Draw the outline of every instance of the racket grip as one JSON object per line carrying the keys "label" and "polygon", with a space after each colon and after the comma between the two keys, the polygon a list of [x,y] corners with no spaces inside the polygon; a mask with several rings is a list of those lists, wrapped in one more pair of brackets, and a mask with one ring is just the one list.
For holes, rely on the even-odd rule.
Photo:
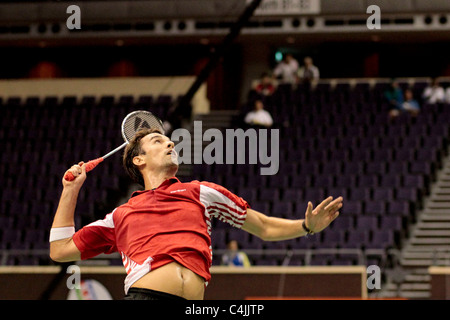
{"label": "racket grip", "polygon": [[[104,160],[104,158],[102,157],[90,161],[85,164],[86,170],[86,172],[88,172],[94,169],[98,164]],[[72,181],[76,178],[75,177],[72,173],[73,172],[67,172],[64,178],[67,181]]]}

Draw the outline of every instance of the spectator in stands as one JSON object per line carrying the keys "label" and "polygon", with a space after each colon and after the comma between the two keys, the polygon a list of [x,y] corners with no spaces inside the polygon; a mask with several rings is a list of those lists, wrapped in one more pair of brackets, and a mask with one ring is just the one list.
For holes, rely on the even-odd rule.
{"label": "spectator in stands", "polygon": [[247,113],[247,114],[244,119],[244,122],[248,125],[252,127],[267,128],[271,127],[273,124],[273,119],[271,115],[268,111],[264,109],[264,105],[262,101],[263,100],[257,99],[254,102],[254,110]]}
{"label": "spectator in stands", "polygon": [[261,76],[259,82],[255,85],[254,89],[256,93],[262,96],[271,96],[274,92],[276,88],[276,86],[270,74],[266,72],[264,72]]}
{"label": "spectator in stands", "polygon": [[402,110],[403,109],[403,105],[404,99],[402,91],[398,84],[398,82],[394,79],[393,78],[389,87],[384,93],[384,97],[388,103],[389,105],[389,116],[392,118],[398,116],[401,109]]}
{"label": "spectator in stands", "polygon": [[297,83],[298,79],[297,78],[297,74],[299,67],[298,61],[294,58],[292,54],[286,53],[282,61],[277,65],[273,71],[273,76],[277,79],[284,83],[289,83],[293,84]]}
{"label": "spectator in stands", "polygon": [[313,61],[311,57],[308,56],[304,58],[304,66],[301,67],[298,72],[299,81],[305,84],[310,84],[315,81],[319,80],[320,74],[318,67],[313,64]]}
{"label": "spectator in stands", "polygon": [[412,115],[415,116],[419,113],[420,109],[420,106],[417,100],[414,99],[413,92],[413,91],[409,88],[405,90],[404,95],[404,101],[402,105],[402,110],[408,112]]}
{"label": "spectator in stands", "polygon": [[227,251],[226,253],[222,255],[221,264],[222,265],[228,266],[232,266],[249,267],[251,264],[246,253],[242,251],[239,250],[239,245],[237,241],[235,240],[231,240],[227,245]]}
{"label": "spectator in stands", "polygon": [[431,85],[425,88],[425,89],[422,95],[424,102],[429,104],[442,103],[445,101],[445,92],[443,88],[439,83],[437,79],[433,79]]}
{"label": "spectator in stands", "polygon": [[445,102],[449,104],[450,104],[450,86],[446,88],[445,93]]}

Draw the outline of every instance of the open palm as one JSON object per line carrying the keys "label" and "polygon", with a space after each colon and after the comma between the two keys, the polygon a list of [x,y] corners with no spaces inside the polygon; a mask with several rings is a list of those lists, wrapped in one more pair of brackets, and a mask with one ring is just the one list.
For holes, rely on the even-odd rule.
{"label": "open palm", "polygon": [[313,209],[313,204],[309,201],[305,216],[305,224],[312,232],[316,233],[321,231],[327,227],[331,222],[339,216],[339,210],[343,205],[343,198],[339,197],[334,200],[331,196],[321,202],[317,207]]}

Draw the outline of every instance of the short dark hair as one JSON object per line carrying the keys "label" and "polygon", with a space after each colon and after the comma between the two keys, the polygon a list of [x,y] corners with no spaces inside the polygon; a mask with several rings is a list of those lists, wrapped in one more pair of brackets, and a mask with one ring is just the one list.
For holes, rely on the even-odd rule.
{"label": "short dark hair", "polygon": [[143,129],[137,132],[134,136],[129,142],[126,147],[123,156],[123,165],[125,170],[132,180],[138,183],[144,187],[144,180],[142,175],[137,166],[133,162],[133,158],[137,156],[146,153],[142,149],[141,144],[141,140],[146,136],[152,133],[156,133],[163,134],[159,129],[154,128],[152,129]]}

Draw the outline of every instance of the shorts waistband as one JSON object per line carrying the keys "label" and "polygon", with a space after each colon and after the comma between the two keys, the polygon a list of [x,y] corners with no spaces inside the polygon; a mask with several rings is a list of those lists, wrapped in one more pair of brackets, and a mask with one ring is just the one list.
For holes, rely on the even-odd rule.
{"label": "shorts waistband", "polygon": [[186,299],[182,297],[175,295],[163,292],[150,289],[133,287],[128,290],[128,292],[124,298],[124,300],[157,300],[186,301]]}

